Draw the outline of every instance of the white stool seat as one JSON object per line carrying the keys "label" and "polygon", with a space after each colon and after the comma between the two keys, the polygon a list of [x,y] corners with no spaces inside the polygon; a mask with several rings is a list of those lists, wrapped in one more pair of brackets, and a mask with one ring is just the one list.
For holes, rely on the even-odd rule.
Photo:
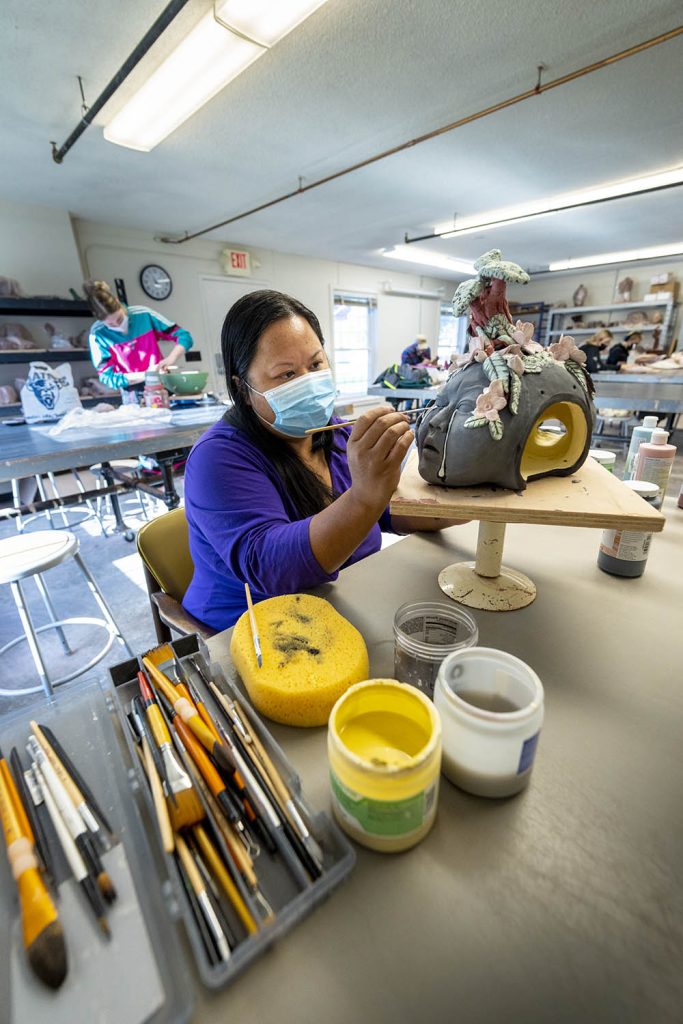
{"label": "white stool seat", "polygon": [[72,557],[79,550],[79,542],[75,535],[67,531],[50,531],[22,533],[0,540],[0,584],[21,580],[51,568]]}

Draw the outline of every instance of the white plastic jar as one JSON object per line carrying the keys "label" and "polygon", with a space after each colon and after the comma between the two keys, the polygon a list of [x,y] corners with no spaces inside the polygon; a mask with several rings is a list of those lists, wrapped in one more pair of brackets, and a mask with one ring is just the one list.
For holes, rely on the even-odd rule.
{"label": "white plastic jar", "polygon": [[532,669],[519,658],[492,648],[473,647],[450,654],[442,664],[436,681],[434,701],[442,719],[443,773],[451,782],[468,792],[484,797],[506,797],[518,792],[528,784],[544,715],[544,693],[540,679]]}

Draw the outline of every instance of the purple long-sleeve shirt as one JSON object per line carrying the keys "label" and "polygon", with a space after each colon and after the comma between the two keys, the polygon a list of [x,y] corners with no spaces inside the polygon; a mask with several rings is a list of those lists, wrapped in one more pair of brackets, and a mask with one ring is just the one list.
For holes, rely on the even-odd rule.
{"label": "purple long-sleeve shirt", "polygon": [[[184,608],[216,631],[231,626],[246,609],[244,583],[248,581],[254,601],[311,588],[336,579],[339,572],[328,573],[318,564],[311,547],[309,533],[310,518],[300,519],[284,485],[266,454],[237,429],[222,420],[213,425],[194,446],[186,463],[184,490],[191,553],[195,571],[183,601]],[[350,428],[335,431],[335,447],[328,457],[334,493],[340,494],[352,486],[346,451]],[[391,530],[388,508],[344,565],[349,565],[381,549],[381,530]]]}

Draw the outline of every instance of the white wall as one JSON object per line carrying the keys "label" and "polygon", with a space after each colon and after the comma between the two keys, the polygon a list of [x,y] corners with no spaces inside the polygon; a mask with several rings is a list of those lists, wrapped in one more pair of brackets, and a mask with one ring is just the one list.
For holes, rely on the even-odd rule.
{"label": "white wall", "polygon": [[[210,371],[214,365],[213,354],[221,349],[214,323],[210,330],[203,312],[201,278],[224,275],[220,254],[228,244],[197,239],[177,247],[157,242],[149,233],[75,219],[74,228],[85,271],[91,276],[113,282],[114,277],[124,278],[129,302],[152,305],[190,330],[202,355],[202,367]],[[332,351],[332,304],[334,288],[375,295],[378,300],[378,331],[375,373],[399,358],[402,349],[419,333],[425,333],[435,346],[438,335],[439,301],[388,296],[383,294],[384,281],[395,287],[433,291],[442,286],[445,301],[449,302],[456,285],[436,278],[397,272],[389,266],[386,270],[297,256],[270,250],[234,245],[251,252],[254,287],[266,282],[267,286],[293,294],[316,313]],[[151,303],[140,289],[138,278],[141,268],[148,262],[159,262],[173,278],[173,292],[167,301]],[[245,278],[225,278],[242,283]]]}
{"label": "white wall", "polygon": [[[670,271],[683,289],[683,259],[672,258],[661,262],[646,262],[629,267],[625,264],[616,269],[594,269],[575,271],[568,273],[551,273],[534,276],[526,286],[511,286],[508,291],[508,298],[521,302],[544,302],[551,306],[559,305],[574,306],[572,295],[581,283],[587,288],[587,295],[584,305],[589,306],[614,303],[618,297],[617,284],[628,275],[634,283],[632,291],[632,302],[639,302],[650,289],[650,280],[654,276]],[[674,337],[679,338],[683,324],[683,317],[679,306],[677,321],[674,325]],[[601,317],[596,313],[596,320]]]}
{"label": "white wall", "polygon": [[41,206],[10,203],[0,199],[0,275],[17,279],[26,295],[57,295],[70,299],[68,288],[80,289],[83,277],[70,216],[67,211]]}

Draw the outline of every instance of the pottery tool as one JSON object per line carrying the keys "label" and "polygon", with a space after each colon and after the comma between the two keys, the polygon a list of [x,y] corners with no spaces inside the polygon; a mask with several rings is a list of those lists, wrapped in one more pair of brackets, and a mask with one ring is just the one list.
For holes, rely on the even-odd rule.
{"label": "pottery tool", "polygon": [[20,800],[30,824],[30,828],[33,835],[35,851],[37,855],[41,869],[51,889],[55,891],[54,867],[44,827],[36,808],[23,768],[19,754],[16,748],[12,748],[10,755],[11,773],[15,781]]}
{"label": "pottery tool", "polygon": [[323,860],[323,854],[317,842],[309,831],[280,775],[256,733],[237,702],[228,697],[211,681],[210,690],[234,727],[238,740],[273,802],[288,820],[289,828],[294,832],[294,846],[300,845],[299,852],[304,863],[314,877],[320,877]]}
{"label": "pottery tool", "polygon": [[231,950],[238,944],[238,939],[231,927],[225,909],[226,898],[219,888],[218,884],[209,870],[193,837],[189,837],[188,846],[205,885],[211,901],[221,924]]}
{"label": "pottery tool", "polygon": [[221,960],[226,961],[230,956],[230,948],[226,937],[215,912],[199,870],[192,857],[182,836],[176,832],[175,840],[176,850],[189,880],[220,956]]}
{"label": "pottery tool", "polygon": [[221,768],[231,772],[235,772],[235,764],[228,749],[221,738],[218,742],[199,716],[196,709],[192,703],[178,693],[178,689],[158,666],[156,660],[165,660],[162,648],[146,653],[142,659],[145,670],[148,672],[153,685],[163,693],[181,719],[186,723],[205,748],[214,758]]}
{"label": "pottery tool", "polygon": [[60,812],[58,805],[42,772],[42,768],[49,765],[45,756],[36,744],[38,752],[42,758],[42,767],[35,760],[32,764],[32,769],[37,782],[40,787],[47,810],[68,864],[74,877],[80,886],[94,914],[100,929],[108,940],[112,937],[105,914],[104,905],[98,887],[90,875],[83,858]]}
{"label": "pottery tool", "polygon": [[227,868],[213,844],[203,826],[198,824],[193,829],[193,834],[204,857],[211,871],[231,903],[245,928],[249,934],[254,934],[259,930],[257,922],[244,901],[237,887],[230,876]]}
{"label": "pottery tool", "polygon": [[63,748],[52,730],[47,725],[41,725],[40,728],[57,756],[90,807],[100,820],[109,834],[111,842],[116,841],[116,835],[96,798],[87,783]]}
{"label": "pottery tool", "polygon": [[58,778],[80,816],[83,823],[90,832],[101,844],[103,849],[110,848],[109,840],[104,838],[98,821],[93,814],[84,797],[67,771],[62,762],[48,741],[41,728],[35,721],[31,720],[30,724],[33,734],[49,761]]}
{"label": "pottery tool", "polygon": [[234,701],[237,716],[241,721],[245,732],[250,738],[259,758],[270,781],[277,800],[308,852],[320,869],[323,863],[324,855],[319,845],[309,830],[291,794],[287,788],[281,775],[269,755],[260,739],[257,732],[251,725],[244,711],[239,703]]}
{"label": "pottery tool", "polygon": [[259,634],[256,622],[249,584],[245,581],[245,592],[253,644],[257,662],[259,668],[262,668],[262,654]]}
{"label": "pottery tool", "polygon": [[[317,434],[325,432],[333,431],[340,428],[354,425],[360,417],[356,417],[352,419],[342,422],[327,425],[320,428],[310,428],[305,431],[305,435]],[[420,414],[430,406],[425,405],[414,409],[403,411],[400,413],[405,416],[410,417]]]}
{"label": "pottery tool", "polygon": [[98,889],[104,899],[110,904],[116,897],[116,890],[109,875],[104,869],[97,850],[88,831],[56,771],[35,736],[31,734],[28,740],[28,749],[38,765],[42,776],[56,804],[58,811],[86,866],[88,873],[95,881]]}
{"label": "pottery tool", "polygon": [[40,876],[31,840],[20,824],[23,818],[17,811],[20,802],[16,790],[4,772],[0,772],[0,814],[8,859],[17,885],[22,925],[23,941],[29,963],[34,973],[50,988],[57,989],[65,979],[68,969],[67,954],[63,930],[55,907]]}
{"label": "pottery tool", "polygon": [[138,681],[148,723],[158,747],[165,769],[167,796],[173,796],[169,809],[171,821],[175,830],[191,825],[203,817],[203,808],[189,777],[173,749],[171,737],[151,687],[144,673],[141,670],[138,674]]}
{"label": "pottery tool", "polygon": [[180,741],[197,768],[221,808],[222,812],[233,827],[243,836],[246,830],[244,824],[229,792],[226,784],[214,766],[204,748],[163,695],[161,693],[160,701],[165,710]]}

